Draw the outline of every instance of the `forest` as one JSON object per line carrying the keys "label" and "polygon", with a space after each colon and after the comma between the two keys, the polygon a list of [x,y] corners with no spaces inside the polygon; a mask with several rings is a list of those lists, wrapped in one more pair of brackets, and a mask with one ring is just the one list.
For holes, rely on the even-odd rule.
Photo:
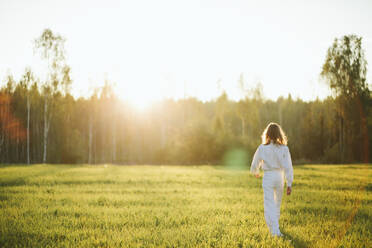
{"label": "forest", "polygon": [[288,137],[288,143],[294,163],[368,163],[372,156],[372,96],[367,81],[367,63],[362,45],[362,37],[355,35],[347,35],[335,39],[328,49],[319,75],[329,87],[332,94],[324,100],[303,101],[290,95],[279,97],[276,101],[264,98],[260,84],[250,89],[244,89],[244,75],[237,75],[237,81],[230,83],[240,85],[245,97],[238,101],[231,100],[225,92],[221,91],[221,95],[214,100],[205,102],[192,97],[177,100],[165,99],[142,111],[138,111],[127,102],[117,96],[111,82],[107,81],[89,97],[74,98],[70,91],[73,82],[70,76],[71,69],[66,63],[64,48],[64,38],[47,28],[34,42],[36,52],[45,62],[48,74],[46,79],[40,79],[31,68],[27,68],[19,81],[10,73],[4,77],[0,91],[0,163],[78,163],[99,164],[103,163],[126,164],[224,164],[231,153],[238,154],[241,163],[249,164],[252,155],[261,141],[260,135],[268,123],[277,122],[282,126]]}

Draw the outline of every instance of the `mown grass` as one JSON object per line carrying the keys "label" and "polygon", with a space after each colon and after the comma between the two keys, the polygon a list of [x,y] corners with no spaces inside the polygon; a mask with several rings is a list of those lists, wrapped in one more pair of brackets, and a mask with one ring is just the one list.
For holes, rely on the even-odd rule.
{"label": "mown grass", "polygon": [[133,166],[41,165],[30,166],[0,166],[0,247],[371,247],[372,227],[372,190],[370,165],[314,165],[296,166],[293,193],[290,197],[284,196],[280,224],[285,238],[272,238],[269,234],[264,221],[261,181],[250,176],[247,170],[228,170],[222,167],[200,166]]}

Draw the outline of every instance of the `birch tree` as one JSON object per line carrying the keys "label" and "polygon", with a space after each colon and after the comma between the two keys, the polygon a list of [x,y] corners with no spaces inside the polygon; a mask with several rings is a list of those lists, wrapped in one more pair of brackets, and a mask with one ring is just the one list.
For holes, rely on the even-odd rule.
{"label": "birch tree", "polygon": [[43,163],[46,163],[47,157],[47,153],[48,135],[53,111],[52,106],[52,97],[59,91],[66,90],[71,82],[69,75],[70,71],[68,66],[65,63],[65,54],[64,47],[65,39],[59,35],[54,33],[49,29],[45,29],[39,38],[34,41],[35,47],[35,52],[38,52],[41,57],[46,63],[47,69],[47,73],[46,78],[43,84],[42,88],[44,95],[44,121],[43,144]]}
{"label": "birch tree", "polygon": [[245,137],[246,133],[245,131],[246,127],[246,120],[248,116],[249,112],[247,101],[249,91],[245,88],[244,76],[242,72],[241,74],[238,81],[238,87],[243,97],[242,96],[242,100],[241,100],[237,103],[236,112],[237,115],[241,121],[241,136],[244,137]]}
{"label": "birch tree", "polygon": [[30,125],[31,99],[30,95],[31,91],[30,89],[31,85],[34,80],[34,76],[30,68],[26,68],[25,72],[21,81],[21,85],[26,98],[27,114],[27,126],[26,130],[27,136],[26,135],[27,151],[26,149],[27,157],[27,164],[30,164]]}
{"label": "birch tree", "polygon": [[98,123],[96,122],[97,114],[97,110],[98,94],[98,90],[96,89],[88,101],[88,106],[87,111],[89,111],[88,132],[88,163],[91,164],[93,163],[93,156],[95,156],[95,150],[93,150],[93,142],[95,137],[94,136],[93,130],[95,129],[94,123]]}

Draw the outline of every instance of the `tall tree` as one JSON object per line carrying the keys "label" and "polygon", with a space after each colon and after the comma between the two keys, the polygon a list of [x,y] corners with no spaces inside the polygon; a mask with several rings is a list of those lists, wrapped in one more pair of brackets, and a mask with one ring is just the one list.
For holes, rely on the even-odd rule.
{"label": "tall tree", "polygon": [[223,91],[223,93],[217,98],[216,103],[215,115],[213,128],[215,132],[218,132],[222,135],[224,135],[226,131],[225,122],[225,114],[227,109],[228,97],[225,91]]}
{"label": "tall tree", "polygon": [[247,104],[248,97],[249,91],[246,89],[245,84],[244,77],[243,73],[241,73],[238,82],[238,87],[242,95],[242,99],[238,102],[238,104],[236,108],[236,113],[239,118],[241,122],[241,136],[244,137],[245,135],[246,124],[246,120],[248,117],[249,110]]}
{"label": "tall tree", "polygon": [[25,72],[20,83],[22,88],[23,93],[26,95],[27,115],[27,140],[26,138],[27,146],[27,164],[30,164],[30,126],[31,98],[30,94],[31,92],[31,86],[34,81],[34,76],[30,68],[26,68]]}
{"label": "tall tree", "polygon": [[96,89],[93,94],[88,101],[89,101],[89,103],[87,111],[89,111],[88,124],[88,163],[91,164],[93,163],[93,157],[95,154],[93,149],[93,145],[94,133],[93,134],[94,124],[96,119],[97,113],[97,105],[98,93]]}
{"label": "tall tree", "polygon": [[52,97],[59,91],[67,90],[71,80],[69,76],[70,71],[69,67],[65,63],[65,56],[64,45],[65,39],[59,35],[54,33],[49,29],[45,29],[39,38],[34,41],[35,47],[35,51],[39,52],[42,59],[46,62],[47,66],[47,76],[45,80],[43,85],[44,97],[44,116],[43,155],[43,163],[46,163],[47,157],[47,152],[48,136],[53,110],[48,108],[52,106],[51,103],[53,103]]}
{"label": "tall tree", "polygon": [[[339,39],[335,39],[333,45],[328,49],[325,62],[321,71],[321,75],[326,81],[335,95],[338,108],[339,138],[339,151],[341,156],[341,160],[345,159],[349,161],[361,159],[368,162],[368,140],[365,103],[367,102],[370,95],[369,89],[366,82],[367,64],[362,47],[362,38],[355,35],[346,35]],[[353,157],[352,149],[362,151],[358,158]],[[361,144],[364,147],[357,147]],[[345,154],[349,156],[345,158]]]}

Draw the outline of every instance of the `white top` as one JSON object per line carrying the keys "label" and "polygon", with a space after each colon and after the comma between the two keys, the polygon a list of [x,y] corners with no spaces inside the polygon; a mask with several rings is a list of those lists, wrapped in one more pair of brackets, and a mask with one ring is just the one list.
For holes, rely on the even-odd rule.
{"label": "white top", "polygon": [[253,174],[258,174],[260,167],[265,171],[276,170],[284,170],[285,178],[287,182],[287,186],[291,187],[293,179],[293,170],[291,158],[289,150],[286,145],[276,145],[272,143],[266,145],[262,144],[258,147],[254,155],[251,166],[250,171]]}

